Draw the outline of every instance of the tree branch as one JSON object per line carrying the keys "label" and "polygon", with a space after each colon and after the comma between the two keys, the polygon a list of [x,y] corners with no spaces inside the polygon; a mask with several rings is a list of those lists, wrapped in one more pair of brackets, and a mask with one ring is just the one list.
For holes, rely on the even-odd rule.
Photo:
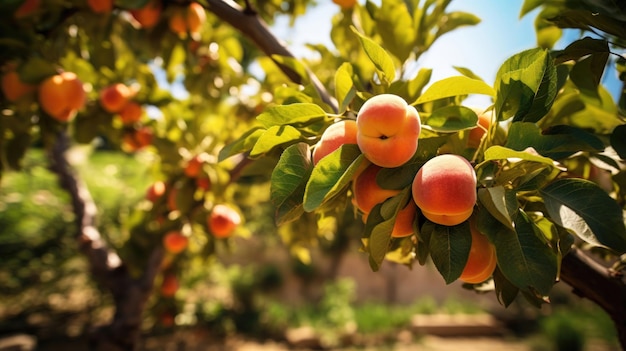
{"label": "tree branch", "polygon": [[622,277],[611,274],[610,269],[600,264],[585,254],[577,248],[573,247],[570,252],[563,257],[561,268],[561,279],[573,288],[573,292],[582,297],[587,298],[600,306],[612,318],[617,330],[618,338],[623,349],[626,350],[626,284]]}
{"label": "tree branch", "polygon": [[[238,30],[252,41],[255,45],[275,62],[278,66],[287,76],[293,83],[302,84],[302,77],[289,67],[278,62],[271,56],[276,55],[294,58],[294,56],[270,31],[267,25],[255,12],[247,11],[231,0],[207,0],[209,10]],[[321,99],[337,113],[338,111],[338,105],[334,98],[329,94],[323,85],[315,75],[307,69],[308,77],[309,80],[319,94]]]}

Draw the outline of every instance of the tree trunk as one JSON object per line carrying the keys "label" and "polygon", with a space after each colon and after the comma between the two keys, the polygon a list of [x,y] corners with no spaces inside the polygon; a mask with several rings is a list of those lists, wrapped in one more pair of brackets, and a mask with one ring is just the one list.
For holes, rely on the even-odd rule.
{"label": "tree trunk", "polygon": [[66,155],[70,143],[68,135],[63,132],[58,135],[54,144],[49,150],[50,168],[57,176],[60,186],[69,194],[76,219],[77,230],[76,237],[80,250],[86,258],[93,277],[102,288],[112,294],[115,306],[115,314],[111,323],[98,329],[93,333],[90,344],[91,348],[95,350],[122,350],[126,351],[135,350],[138,345],[144,308],[151,292],[154,279],[158,273],[164,252],[162,248],[158,247],[150,254],[144,274],[137,278],[132,278],[126,266],[117,253],[106,244],[96,226],[95,219],[97,209],[88,189],[74,172],[67,160]]}
{"label": "tree trunk", "polygon": [[572,248],[570,252],[563,257],[561,269],[561,279],[573,288],[573,292],[577,295],[588,299],[594,302],[602,308],[613,320],[622,349],[626,350],[626,286],[623,275],[617,272],[613,272],[611,269],[600,264],[576,248]]}

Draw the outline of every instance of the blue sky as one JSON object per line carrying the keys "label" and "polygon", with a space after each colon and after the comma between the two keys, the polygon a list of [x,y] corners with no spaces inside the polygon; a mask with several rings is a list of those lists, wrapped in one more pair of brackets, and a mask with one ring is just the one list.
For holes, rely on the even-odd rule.
{"label": "blue sky", "polygon": [[[524,0],[453,0],[448,8],[449,12],[453,10],[470,12],[481,18],[481,23],[475,26],[462,28],[444,35],[420,58],[419,67],[433,68],[433,76],[431,82],[454,75],[459,75],[452,66],[459,66],[468,68],[491,84],[494,80],[498,69],[505,60],[514,54],[536,46],[534,22],[537,11],[532,12],[520,19],[519,14]],[[280,19],[272,30],[276,35],[287,43],[297,57],[303,57],[312,54],[304,45],[308,43],[319,43],[332,46],[330,39],[331,17],[338,11],[338,7],[330,0],[319,0],[319,4],[302,17],[297,19],[294,28],[289,28],[287,18]],[[610,90],[615,97],[619,89],[615,77],[610,76],[608,81]],[[487,101],[479,97],[474,97],[474,102],[480,105],[487,104]],[[563,49],[569,41],[561,40],[554,48]],[[365,0],[357,0],[363,5]],[[609,73],[615,75],[613,71]]]}

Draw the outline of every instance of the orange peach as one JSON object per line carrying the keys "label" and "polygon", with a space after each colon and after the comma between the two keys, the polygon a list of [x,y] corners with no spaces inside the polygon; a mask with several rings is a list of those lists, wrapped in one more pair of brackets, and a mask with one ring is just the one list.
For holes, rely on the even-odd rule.
{"label": "orange peach", "polygon": [[478,148],[482,140],[490,126],[492,115],[491,111],[484,113],[479,113],[478,118],[477,126],[470,130],[468,137],[467,146],[471,148]]}
{"label": "orange peach", "polygon": [[5,97],[8,101],[14,102],[36,90],[36,86],[31,84],[24,83],[19,76],[18,72],[12,70],[7,72],[2,76],[1,81],[1,88],[3,93]]}
{"label": "orange peach", "polygon": [[152,143],[153,135],[152,128],[145,126],[139,128],[128,131],[124,134],[122,144],[121,146],[124,151],[129,152],[134,152],[142,149]]}
{"label": "orange peach", "polygon": [[113,7],[113,0],[87,0],[88,5],[94,13],[105,14],[105,13],[109,13],[112,11]]}
{"label": "orange peach", "polygon": [[147,200],[154,203],[156,201],[165,194],[166,190],[166,184],[162,181],[156,181],[147,189],[145,197]]}
{"label": "orange peach", "polygon": [[394,225],[391,236],[394,237],[404,237],[412,235],[414,232],[413,225],[416,215],[417,207],[413,201],[410,201],[404,208],[399,211],[396,217]]}
{"label": "orange peach", "polygon": [[14,17],[18,19],[24,18],[30,16],[36,12],[40,7],[41,0],[24,0],[20,6],[15,12]]}
{"label": "orange peach", "polygon": [[333,0],[333,4],[334,3],[338,5],[343,9],[350,9],[354,7],[357,2],[357,0]]}
{"label": "orange peach", "polygon": [[463,271],[459,279],[467,283],[475,284],[480,283],[488,279],[495,270],[497,261],[495,247],[488,239],[485,235],[479,232],[472,220],[470,220],[470,226],[472,241],[471,247],[468,259]]}
{"label": "orange peach", "polygon": [[104,110],[110,113],[116,113],[121,111],[125,107],[128,102],[131,95],[131,91],[128,86],[121,83],[117,83],[106,87],[101,90],[99,96],[100,105],[104,108]]}
{"label": "orange peach", "polygon": [[143,28],[149,29],[154,27],[158,22],[161,16],[162,7],[160,0],[150,0],[146,5],[141,8],[132,10],[130,12],[133,17],[137,22]]}
{"label": "orange peach", "polygon": [[370,163],[356,178],[353,184],[354,202],[358,209],[362,211],[365,214],[369,214],[375,205],[384,202],[385,200],[398,194],[399,190],[384,189],[377,183],[376,178],[381,167]]}
{"label": "orange peach", "polygon": [[345,144],[357,144],[357,125],[355,120],[343,120],[330,125],[323,133],[315,147],[312,154],[313,164],[317,164],[321,159],[336,150],[341,146]]}
{"label": "orange peach", "polygon": [[418,112],[413,106],[408,105],[401,97],[391,94],[383,94],[372,97],[364,103],[359,112],[357,119],[357,142],[360,149],[367,159],[378,166],[390,168],[401,166],[411,159],[417,150],[418,140],[421,129],[421,124]]}
{"label": "orange peach", "polygon": [[188,177],[193,178],[197,177],[202,169],[203,164],[205,160],[205,156],[204,154],[200,154],[195,156],[188,160],[184,168],[184,174]]}
{"label": "orange peach", "polygon": [[204,8],[198,2],[192,2],[187,7],[175,9],[169,21],[169,26],[172,31],[182,37],[186,36],[188,32],[195,36],[199,35],[202,26],[206,20],[206,13]]}
{"label": "orange peach", "polygon": [[476,174],[471,164],[463,157],[452,154],[443,154],[435,157],[427,161],[418,171],[412,184],[413,199],[426,218],[437,224],[451,226],[459,224],[468,219],[472,213],[476,200]]}
{"label": "orange peach", "polygon": [[137,102],[130,101],[119,111],[119,115],[121,119],[123,124],[130,125],[140,121],[141,117],[143,113],[143,110],[140,104],[136,103]]}
{"label": "orange peach", "polygon": [[165,249],[169,252],[173,254],[179,254],[187,248],[188,244],[188,238],[184,235],[178,231],[171,231],[166,234],[163,238],[163,245]]}
{"label": "orange peach", "polygon": [[179,288],[179,283],[178,279],[175,275],[171,274],[169,274],[164,276],[161,285],[160,292],[161,290],[161,295],[165,297],[172,297],[175,295]]}
{"label": "orange peach", "polygon": [[52,117],[62,122],[66,122],[74,118],[78,110],[82,108],[86,102],[86,94],[83,88],[83,85],[74,72],[64,72],[45,79],[41,84],[39,90],[39,100],[41,109]]}
{"label": "orange peach", "polygon": [[211,233],[218,238],[224,238],[229,237],[241,222],[241,218],[238,212],[226,205],[218,204],[213,207],[208,218],[207,223]]}

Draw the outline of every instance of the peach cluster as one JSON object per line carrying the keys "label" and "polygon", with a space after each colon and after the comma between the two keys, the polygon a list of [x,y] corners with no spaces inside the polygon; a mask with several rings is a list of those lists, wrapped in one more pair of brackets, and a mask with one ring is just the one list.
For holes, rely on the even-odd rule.
{"label": "peach cluster", "polygon": [[143,113],[143,109],[140,104],[132,100],[136,93],[131,87],[121,83],[114,83],[102,89],[99,95],[99,103],[106,112],[118,114],[124,125],[131,125],[139,121]]}
{"label": "peach cluster", "polygon": [[169,21],[169,26],[170,30],[182,38],[186,37],[189,32],[193,39],[198,39],[203,25],[206,21],[206,12],[202,5],[196,2],[192,2],[184,7],[175,7]]}
{"label": "peach cluster", "polygon": [[[367,160],[364,167],[356,173],[352,183],[353,203],[366,221],[373,208],[390,198],[400,194],[400,190],[383,188],[377,179],[381,169],[402,167],[413,158],[417,150],[419,137],[421,130],[421,121],[417,110],[400,97],[392,94],[380,94],[364,102],[355,120],[344,120],[331,124],[323,133],[313,149],[312,160],[314,165],[344,144],[356,144]],[[459,155],[443,154],[432,158],[422,165],[413,179],[411,186],[412,199],[398,211],[392,231],[392,237],[411,236],[414,232],[414,225],[419,210],[425,218],[439,225],[456,226],[470,219],[477,200],[476,192],[477,182],[475,170],[468,160]],[[495,266],[495,251],[489,241],[472,226],[472,252],[461,280],[471,283],[485,281],[492,273]],[[476,128],[471,131],[468,147],[478,147],[490,123],[489,115],[481,115]]]}

